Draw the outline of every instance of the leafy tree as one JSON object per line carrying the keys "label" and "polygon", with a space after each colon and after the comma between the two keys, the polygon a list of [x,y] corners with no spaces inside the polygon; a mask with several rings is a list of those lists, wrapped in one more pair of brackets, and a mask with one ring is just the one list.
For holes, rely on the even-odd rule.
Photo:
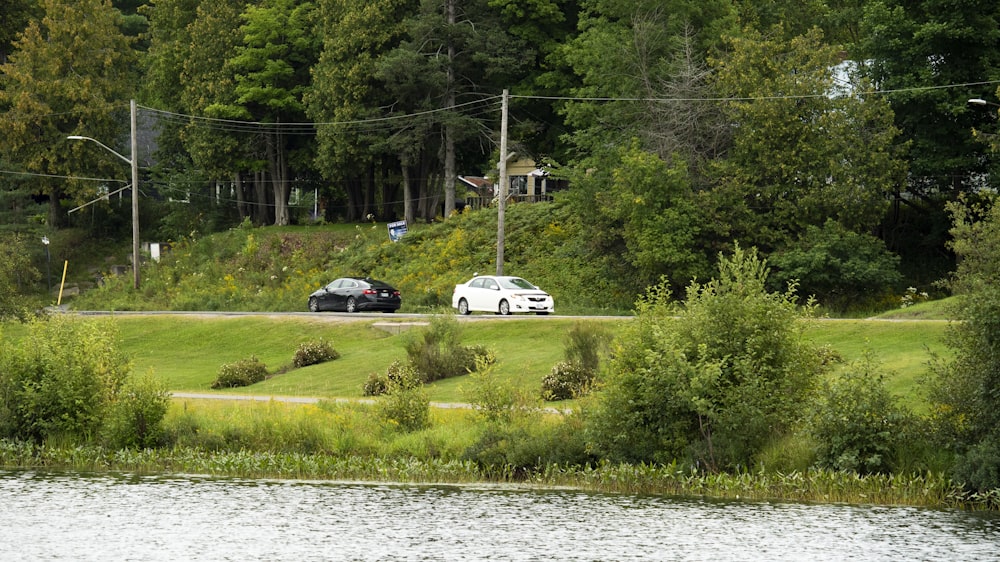
{"label": "leafy tree", "polygon": [[983,173],[994,171],[996,163],[970,135],[972,128],[992,128],[993,116],[977,108],[967,106],[966,99],[992,96],[996,88],[988,82],[1000,79],[1000,5],[969,2],[944,5],[934,0],[881,0],[864,4],[861,50],[855,58],[868,61],[863,68],[874,84],[884,90],[902,139],[910,141],[911,176],[907,191],[925,200],[936,198],[938,193],[949,196],[979,188],[984,180]]}
{"label": "leafy tree", "polygon": [[951,325],[946,343],[955,353],[952,361],[940,359],[934,363],[930,391],[936,417],[950,445],[956,446],[960,454],[956,471],[974,490],[986,490],[1000,487],[1000,407],[1000,289],[996,282],[1000,269],[1000,205],[991,197],[982,202],[964,201],[948,205],[954,219],[952,248],[960,260],[951,285],[958,298],[957,317],[962,321]]}
{"label": "leafy tree", "polygon": [[640,462],[686,461],[708,471],[750,466],[755,456],[769,441],[784,435],[799,418],[822,368],[817,351],[803,338],[803,314],[795,304],[794,287],[781,294],[766,291],[767,267],[754,250],[746,251],[737,246],[731,257],[720,256],[718,277],[705,284],[690,283],[683,306],[673,305],[667,284],[653,286],[639,303],[636,322],[616,344],[606,386],[588,425],[594,447],[613,460]]}
{"label": "leafy tree", "polygon": [[[770,251],[788,242],[811,225],[820,226],[830,217],[854,232],[872,232],[888,208],[889,195],[899,186],[905,169],[894,144],[897,132],[891,123],[892,113],[881,97],[837,92],[834,80],[834,68],[839,62],[838,49],[824,44],[821,32],[817,29],[789,41],[775,40],[753,31],[731,41],[731,51],[714,62],[719,90],[730,100],[725,107],[735,127],[732,150],[718,165],[718,199],[731,203],[727,223],[734,225],[735,235]],[[864,91],[863,84],[856,84],[855,92]]]}
{"label": "leafy tree", "polygon": [[[318,26],[323,43],[318,60],[312,71],[312,85],[304,96],[308,116],[318,123],[316,166],[322,175],[334,185],[343,186],[343,193],[332,193],[331,202],[346,199],[345,219],[353,221],[362,219],[374,210],[376,170],[383,166],[385,154],[391,154],[386,144],[387,130],[361,126],[360,121],[383,116],[381,108],[390,105],[390,99],[377,76],[378,60],[384,53],[396,47],[403,38],[405,18],[417,7],[413,0],[375,0],[364,4],[347,0],[317,0]],[[412,222],[416,216],[407,214],[407,220]],[[408,201],[413,197],[407,192],[403,198]]]}
{"label": "leafy tree", "polygon": [[594,201],[592,211],[601,225],[599,235],[607,249],[618,247],[623,258],[633,269],[627,283],[634,295],[663,276],[675,282],[685,282],[708,273],[709,258],[701,252],[698,242],[704,227],[704,221],[691,188],[689,174],[683,162],[674,160],[672,165],[655,155],[640,149],[636,141],[629,146],[617,149],[614,160],[607,159],[605,171],[578,178],[572,198],[579,202],[585,194]]}
{"label": "leafy tree", "polygon": [[23,319],[27,317],[30,311],[29,306],[31,302],[25,295],[31,292],[34,286],[42,277],[31,261],[31,254],[27,249],[27,245],[23,236],[18,234],[12,234],[0,233],[0,320],[7,318],[16,318]]}
{"label": "leafy tree", "polygon": [[263,151],[262,163],[268,174],[268,183],[272,186],[275,209],[274,225],[290,224],[288,204],[291,188],[290,174],[310,163],[310,144],[293,135],[286,135],[281,125],[305,122],[303,94],[309,83],[309,71],[317,55],[318,45],[313,27],[314,4],[295,0],[266,0],[258,6],[248,6],[242,17],[242,44],[235,49],[234,56],[226,62],[235,78],[235,106],[222,103],[210,106],[209,110],[228,117],[245,119],[275,125],[262,131]]}
{"label": "leafy tree", "polygon": [[863,306],[871,301],[892,291],[903,280],[899,270],[899,257],[888,251],[881,240],[868,234],[852,232],[830,218],[822,227],[807,225],[805,232],[794,241],[770,255],[768,261],[775,267],[770,278],[773,286],[784,286],[791,282],[797,282],[801,294],[813,296],[822,304],[835,310],[845,310],[853,306]]}
{"label": "leafy tree", "polygon": [[7,109],[0,118],[0,134],[5,140],[0,148],[5,159],[34,174],[38,191],[49,198],[49,225],[54,226],[65,224],[67,215],[61,208],[64,198],[81,204],[97,194],[93,182],[69,181],[53,176],[85,176],[122,177],[121,162],[109,155],[95,158],[91,144],[65,140],[68,135],[83,135],[112,142],[120,136],[127,120],[121,119],[121,100],[128,98],[135,77],[131,72],[135,58],[128,39],[120,31],[121,16],[107,0],[81,0],[74,2],[40,0],[43,18],[31,21],[15,44],[15,50],[1,67],[0,107]]}
{"label": "leafy tree", "polygon": [[865,63],[861,68],[889,102],[900,139],[909,144],[909,177],[894,200],[893,213],[887,217],[882,233],[890,249],[900,254],[915,276],[932,271],[931,279],[939,278],[953,267],[953,255],[946,251],[950,221],[944,204],[959,195],[997,186],[998,159],[970,133],[974,129],[996,134],[996,112],[966,103],[971,97],[996,101],[995,81],[1000,79],[1000,5],[976,2],[942,3],[935,0],[881,0],[864,4],[857,51],[852,57]]}

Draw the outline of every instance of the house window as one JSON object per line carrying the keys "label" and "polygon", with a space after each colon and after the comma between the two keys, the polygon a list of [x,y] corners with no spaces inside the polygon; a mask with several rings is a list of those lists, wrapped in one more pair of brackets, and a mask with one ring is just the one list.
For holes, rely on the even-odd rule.
{"label": "house window", "polygon": [[510,177],[510,186],[509,195],[523,195],[527,194],[527,176],[514,176]]}

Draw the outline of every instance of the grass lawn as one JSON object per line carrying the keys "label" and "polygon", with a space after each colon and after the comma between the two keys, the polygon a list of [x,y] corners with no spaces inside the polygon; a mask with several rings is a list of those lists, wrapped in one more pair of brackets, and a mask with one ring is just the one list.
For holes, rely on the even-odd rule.
{"label": "grass lawn", "polygon": [[[191,315],[120,315],[113,318],[122,335],[124,350],[132,357],[135,372],[151,371],[175,391],[321,397],[362,397],[361,386],[371,373],[383,373],[394,360],[406,361],[405,342],[416,333],[411,330],[395,334],[375,326],[379,323],[411,321],[386,315],[342,322],[329,317],[281,317],[262,315],[218,317]],[[843,369],[870,352],[885,369],[890,390],[902,398],[906,405],[920,409],[924,399],[918,388],[918,380],[926,371],[932,352],[948,355],[942,339],[948,324],[945,320],[840,319],[815,321],[806,333],[818,345],[830,345],[844,360]],[[497,373],[530,393],[538,393],[543,378],[564,355],[564,336],[578,319],[524,317],[496,319],[480,317],[460,324],[465,345],[482,344],[497,351]],[[251,387],[214,392],[209,388],[222,365],[256,355],[272,373],[290,367],[298,344],[320,339],[330,342],[342,357],[334,361],[284,372]],[[436,402],[468,402],[468,377],[455,377],[428,385],[429,398]],[[632,320],[626,317],[601,320],[613,333]],[[22,329],[16,324],[4,324],[4,337],[15,337]]]}

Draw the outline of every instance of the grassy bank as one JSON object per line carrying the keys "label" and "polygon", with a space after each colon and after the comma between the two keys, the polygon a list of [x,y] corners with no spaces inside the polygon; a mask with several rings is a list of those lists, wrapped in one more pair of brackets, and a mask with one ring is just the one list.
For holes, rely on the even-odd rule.
{"label": "grassy bank", "polygon": [[[198,316],[115,316],[123,336],[124,349],[133,359],[136,372],[151,371],[174,391],[208,391],[222,364],[255,355],[274,373],[289,367],[298,343],[318,339],[330,341],[341,356],[335,361],[284,372],[252,387],[217,392],[248,394],[305,396],[324,398],[361,397],[361,385],[371,372],[383,372],[395,360],[406,360],[404,345],[411,333],[405,329],[396,334],[378,326],[396,321],[405,326],[409,321],[378,316],[344,322],[323,315],[279,318],[264,315],[215,318]],[[944,321],[819,320],[810,325],[808,334],[817,345],[828,345],[846,363],[861,359],[866,352],[872,352],[893,375],[887,380],[890,387],[911,408],[922,405],[917,380],[925,371],[931,352],[947,353],[942,341],[948,323]],[[564,355],[564,335],[579,319],[547,318],[495,319],[482,317],[461,324],[463,344],[488,346],[498,352],[497,374],[528,393],[539,389],[541,380]],[[464,376],[435,382],[427,388],[432,402],[466,402]],[[614,333],[631,320],[622,318],[595,320]]]}
{"label": "grassy bank", "polygon": [[[859,477],[852,474],[816,470],[712,475],[692,472],[689,467],[600,465],[583,468],[549,465],[531,472],[514,469],[484,470],[467,455],[483,437],[483,420],[474,409],[432,407],[430,428],[404,433],[379,417],[376,405],[360,402],[362,384],[371,372],[384,372],[393,361],[406,359],[405,344],[420,328],[418,319],[385,315],[352,317],[347,321],[332,315],[270,316],[118,315],[108,319],[121,330],[124,350],[132,359],[135,372],[151,372],[172,391],[224,394],[315,397],[321,401],[308,404],[275,402],[173,399],[165,421],[171,447],[141,451],[108,451],[95,447],[49,442],[40,448],[8,443],[0,444],[0,465],[9,466],[148,472],[189,472],[244,477],[380,480],[407,482],[513,482],[541,486],[566,486],[610,492],[678,494],[750,499],[777,499],[933,506],[996,507],[996,497],[969,498],[943,476],[931,474]],[[871,352],[892,372],[887,383],[906,405],[918,411],[926,406],[918,383],[932,352],[947,352],[941,341],[948,323],[940,320],[824,320],[811,321],[807,334],[818,345],[826,345],[846,365]],[[497,352],[496,375],[529,396],[538,396],[541,380],[564,355],[564,335],[580,318],[499,318],[476,316],[461,325],[463,344],[488,346]],[[241,389],[218,391],[209,389],[222,364],[252,356],[259,357],[273,375],[263,382]],[[426,387],[429,400],[445,403],[470,402],[475,381],[466,375],[434,382]],[[336,360],[299,369],[290,368],[298,343],[319,339],[331,342],[341,356]],[[564,416],[536,411],[521,421],[525,431],[541,436],[564,423]],[[595,320],[614,333],[633,320],[620,317]],[[23,328],[16,324],[3,325],[4,338],[17,338]],[[571,408],[578,404],[568,401],[548,405]],[[385,323],[399,323],[398,329],[386,329]]]}

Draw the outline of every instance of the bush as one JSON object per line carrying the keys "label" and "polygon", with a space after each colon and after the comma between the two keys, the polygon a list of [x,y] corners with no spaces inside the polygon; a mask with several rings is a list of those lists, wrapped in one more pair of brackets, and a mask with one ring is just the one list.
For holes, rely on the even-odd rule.
{"label": "bush", "polygon": [[565,342],[565,356],[567,362],[577,364],[584,369],[595,374],[599,372],[601,355],[607,348],[612,336],[605,328],[595,323],[576,322],[567,334]]}
{"label": "bush", "polygon": [[891,473],[898,449],[908,428],[908,417],[885,387],[884,377],[871,357],[866,357],[864,361],[850,367],[837,378],[823,387],[820,393],[819,402],[810,424],[810,432],[817,445],[817,462],[821,467],[856,472],[860,474]]}
{"label": "bush", "polygon": [[104,424],[104,433],[107,444],[113,448],[151,448],[162,444],[164,440],[162,422],[169,405],[170,395],[164,384],[148,374],[140,377],[133,376],[128,379],[111,406]]}
{"label": "bush", "polygon": [[340,357],[339,353],[333,348],[332,344],[321,339],[318,341],[304,342],[300,344],[295,353],[293,360],[293,365],[298,368],[334,360]]}
{"label": "bush", "polygon": [[211,386],[212,389],[231,388],[248,386],[265,380],[267,374],[266,365],[254,356],[231,363],[225,364],[220,368],[218,376]]}
{"label": "bush", "polygon": [[413,374],[412,370],[402,369],[399,371],[400,377],[396,379],[389,377],[386,391],[384,397],[379,401],[378,412],[381,419],[390,426],[408,432],[416,431],[430,427],[430,406],[429,399],[419,380]]}
{"label": "bush", "polygon": [[82,320],[61,315],[29,322],[26,337],[16,344],[0,340],[0,436],[37,442],[56,436],[73,438],[86,441],[96,437],[107,410],[126,380],[130,367],[127,357],[120,351],[118,330],[111,322]]}
{"label": "bush", "polygon": [[564,400],[582,396],[588,393],[599,372],[601,354],[607,347],[611,339],[610,333],[600,326],[590,323],[577,322],[571,329],[566,336],[565,361],[556,364],[542,382],[542,399],[549,401]]}
{"label": "bush", "polygon": [[781,294],[766,291],[767,267],[754,250],[746,252],[737,246],[732,257],[719,256],[719,276],[706,284],[690,283],[683,307],[671,303],[669,286],[654,286],[638,304],[638,316],[619,339],[608,372],[608,379],[589,425],[594,446],[616,461],[651,462],[682,462],[711,471],[751,466],[757,454],[769,443],[785,436],[799,419],[820,373],[824,372],[820,354],[804,339],[802,318],[807,314],[798,308],[793,286]]}
{"label": "bush", "polygon": [[963,484],[965,488],[971,491],[977,491],[996,490],[1000,489],[1000,431],[994,431],[975,444],[957,459],[954,475],[955,479]]}
{"label": "bush", "polygon": [[815,296],[824,306],[837,310],[844,310],[871,302],[886,294],[890,294],[902,280],[902,275],[899,271],[900,258],[888,250],[882,240],[868,234],[851,232],[830,218],[822,227],[809,226],[798,241],[770,255],[768,260],[775,268],[770,284],[771,288],[776,290],[792,282],[798,282],[800,294]]}
{"label": "bush", "polygon": [[365,396],[379,396],[387,393],[393,384],[402,385],[408,384],[406,381],[420,380],[412,366],[402,364],[400,361],[396,360],[388,367],[386,373],[382,374],[374,372],[370,374],[362,388],[362,394]]}
{"label": "bush", "polygon": [[554,365],[550,373],[543,378],[541,395],[543,400],[550,401],[566,400],[585,395],[588,391],[595,378],[595,373],[579,363],[562,361]]}
{"label": "bush", "polygon": [[427,383],[442,379],[467,374],[476,370],[477,357],[484,357],[490,362],[495,362],[495,354],[483,346],[466,347],[460,344],[460,328],[458,323],[452,316],[439,316],[432,319],[428,328],[421,331],[419,336],[408,340],[405,346],[409,362],[422,382]]}

